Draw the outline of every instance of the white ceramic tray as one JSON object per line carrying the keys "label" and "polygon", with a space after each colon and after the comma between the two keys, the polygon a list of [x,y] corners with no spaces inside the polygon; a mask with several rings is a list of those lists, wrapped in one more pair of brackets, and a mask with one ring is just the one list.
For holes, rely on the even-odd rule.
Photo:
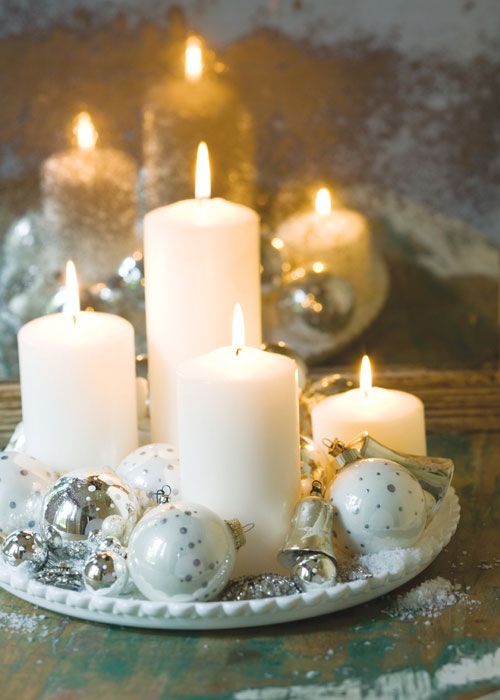
{"label": "white ceramic tray", "polygon": [[250,601],[193,603],[158,603],[132,598],[107,598],[85,592],[73,592],[36,582],[24,574],[4,565],[0,567],[0,586],[14,595],[43,608],[73,617],[104,623],[135,627],[170,630],[199,630],[237,628],[285,623],[331,613],[361,604],[392,591],[417,575],[428,566],[448,543],[456,530],[460,515],[459,502],[454,490],[450,488],[439,510],[415,547],[395,551],[386,569],[381,568],[380,560],[373,577],[335,585],[322,591]]}

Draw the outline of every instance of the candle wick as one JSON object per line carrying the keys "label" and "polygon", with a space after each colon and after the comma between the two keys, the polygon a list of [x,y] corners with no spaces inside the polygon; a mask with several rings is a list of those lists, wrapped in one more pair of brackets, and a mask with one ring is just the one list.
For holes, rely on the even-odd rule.
{"label": "candle wick", "polygon": [[241,347],[237,347],[236,350],[236,356],[238,357],[240,353],[242,350],[242,348]]}
{"label": "candle wick", "polygon": [[73,326],[76,326],[77,318],[76,314],[72,314],[72,318]]}

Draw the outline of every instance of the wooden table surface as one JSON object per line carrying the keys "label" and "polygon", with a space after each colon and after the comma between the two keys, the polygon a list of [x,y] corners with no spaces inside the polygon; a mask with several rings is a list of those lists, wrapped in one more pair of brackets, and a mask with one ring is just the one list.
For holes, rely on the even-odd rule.
{"label": "wooden table surface", "polygon": [[[500,689],[500,562],[499,539],[500,505],[500,375],[476,372],[429,373],[404,371],[383,376],[379,383],[412,389],[426,400],[430,453],[454,458],[456,469],[454,484],[460,496],[462,515],[456,535],[432,565],[417,578],[397,592],[406,591],[425,580],[440,576],[466,587],[469,598],[478,601],[478,605],[457,604],[445,609],[435,620],[421,617],[409,622],[387,616],[386,611],[396,593],[337,614],[283,626],[244,630],[201,633],[143,631],[77,621],[32,607],[2,591],[0,595],[0,699],[5,700],[141,699],[148,700],[187,698],[235,698],[239,700],[267,700],[353,698],[476,698]],[[18,418],[19,404],[17,385],[0,385],[0,416],[4,438]]]}

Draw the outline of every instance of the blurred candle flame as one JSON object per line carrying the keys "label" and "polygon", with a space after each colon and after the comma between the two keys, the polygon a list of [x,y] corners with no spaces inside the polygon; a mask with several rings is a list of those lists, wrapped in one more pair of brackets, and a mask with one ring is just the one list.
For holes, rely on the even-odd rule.
{"label": "blurred candle flame", "polygon": [[199,200],[202,199],[206,199],[211,197],[211,178],[209,154],[207,145],[205,142],[201,142],[198,147],[197,153],[196,166],[195,189],[195,198]]}
{"label": "blurred candle flame", "polygon": [[315,207],[316,213],[320,216],[328,216],[331,212],[332,205],[331,204],[331,196],[329,190],[324,187],[318,190],[316,194],[315,203]]}
{"label": "blurred candle flame", "polygon": [[362,359],[360,373],[360,388],[367,397],[372,387],[372,372],[370,360],[368,355],[364,355]]}
{"label": "blurred candle flame", "polygon": [[73,131],[76,137],[78,147],[83,150],[93,150],[98,139],[98,133],[95,128],[92,120],[88,112],[80,112],[74,120],[74,126]]}
{"label": "blurred candle flame", "polygon": [[78,282],[75,265],[72,260],[68,260],[66,266],[66,279],[65,283],[66,293],[66,300],[64,306],[64,313],[71,317],[74,323],[76,322],[76,318],[80,311],[80,303]]}
{"label": "blurred candle flame", "polygon": [[202,44],[199,38],[195,36],[192,36],[187,39],[185,51],[185,59],[184,70],[186,79],[191,82],[197,82],[203,73],[203,55]]}
{"label": "blurred candle flame", "polygon": [[232,345],[236,348],[237,352],[245,345],[245,325],[243,311],[241,306],[238,302],[234,308],[232,326]]}

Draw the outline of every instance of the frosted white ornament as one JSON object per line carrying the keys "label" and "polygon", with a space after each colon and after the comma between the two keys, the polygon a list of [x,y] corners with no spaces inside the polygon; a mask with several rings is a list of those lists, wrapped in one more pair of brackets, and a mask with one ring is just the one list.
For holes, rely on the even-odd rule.
{"label": "frosted white ornament", "polygon": [[40,520],[43,499],[46,491],[56,479],[56,475],[44,464],[38,460],[25,454],[13,451],[0,452],[0,533],[6,535],[17,529],[36,529]]}
{"label": "frosted white ornament", "polygon": [[234,566],[236,550],[235,540],[229,525],[208,508],[195,503],[162,504],[147,512],[133,531],[129,542],[128,555],[129,571],[136,586],[147,599],[155,601],[207,601],[216,597],[223,589],[229,580]]}
{"label": "frosted white ornament", "polygon": [[406,469],[393,461],[373,458],[356,460],[339,471],[328,492],[327,496],[335,507],[334,524],[334,538],[337,546],[350,553],[372,553],[387,549],[412,546],[419,538],[426,524],[427,508],[423,490],[416,478]]}
{"label": "frosted white ornament", "polygon": [[170,501],[174,502],[180,499],[180,475],[178,454],[174,446],[164,443],[154,443],[140,447],[132,452],[121,462],[116,471],[123,481],[129,486],[139,490],[142,494],[142,504],[146,506],[156,502],[156,493],[166,486],[170,486]]}

